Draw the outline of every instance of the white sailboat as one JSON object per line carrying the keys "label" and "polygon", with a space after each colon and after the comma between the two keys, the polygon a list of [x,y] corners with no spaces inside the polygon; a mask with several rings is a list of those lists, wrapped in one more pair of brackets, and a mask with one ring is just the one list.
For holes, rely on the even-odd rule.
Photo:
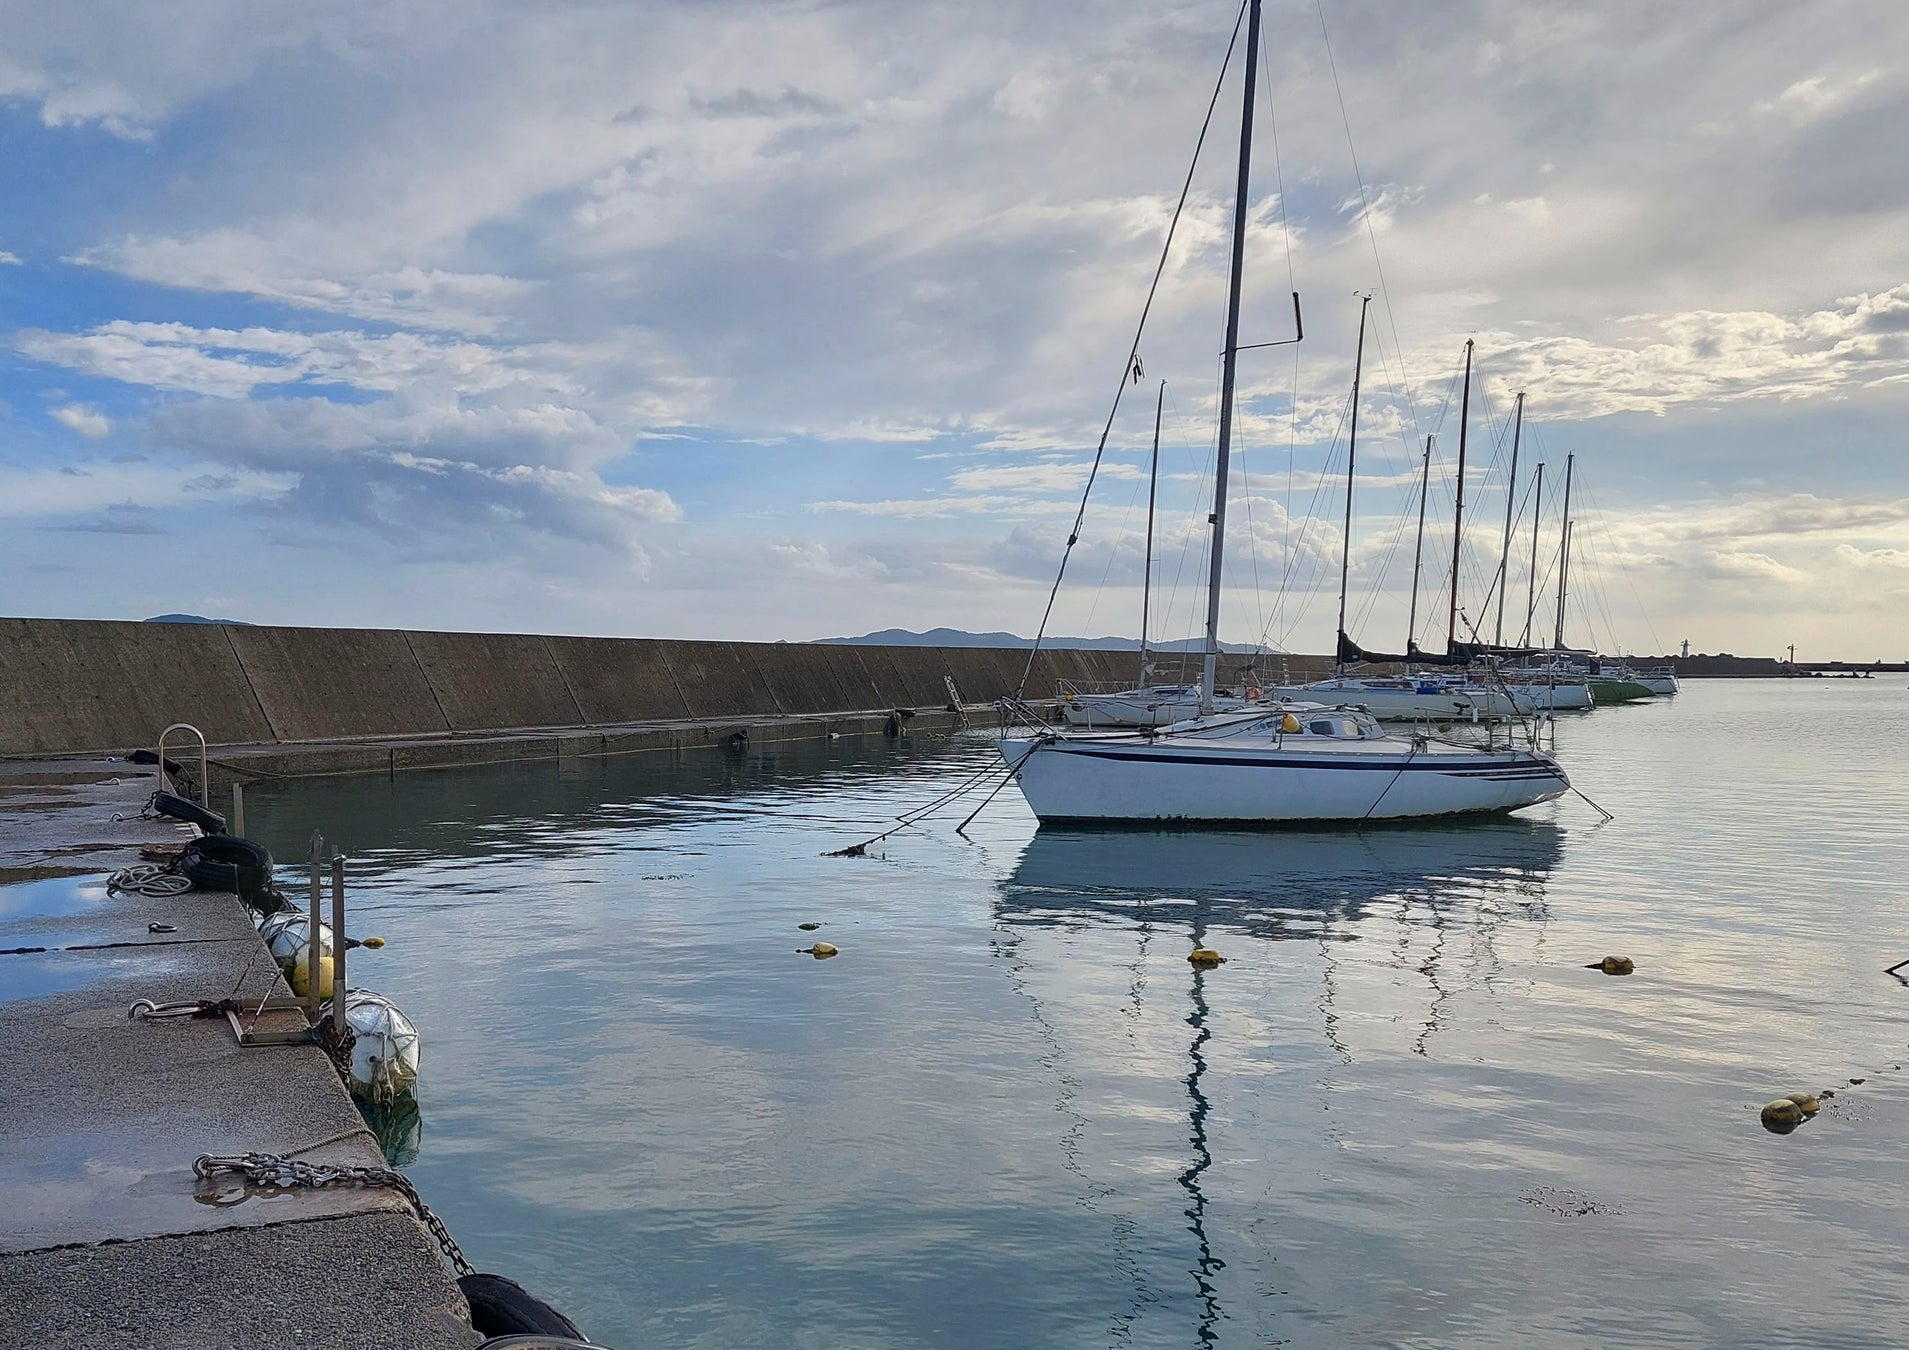
{"label": "white sailboat", "polygon": [[1200,715],[1160,730],[1074,731],[1038,725],[1004,732],[997,747],[1040,821],[1152,826],[1165,822],[1270,826],[1300,822],[1345,823],[1507,811],[1560,796],[1570,784],[1554,757],[1535,748],[1496,741],[1481,748],[1422,735],[1388,736],[1369,713],[1350,709],[1254,709],[1228,714],[1213,708],[1232,426],[1261,0],[1249,0],[1248,38],[1243,71],[1244,92],[1221,393]]}

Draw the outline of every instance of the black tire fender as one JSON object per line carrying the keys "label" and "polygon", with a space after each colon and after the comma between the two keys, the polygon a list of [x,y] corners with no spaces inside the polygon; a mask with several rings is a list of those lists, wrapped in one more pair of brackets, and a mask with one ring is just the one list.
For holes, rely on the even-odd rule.
{"label": "black tire fender", "polygon": [[220,834],[189,841],[181,855],[180,870],[198,889],[234,892],[250,903],[256,903],[272,889],[273,861],[268,849],[248,839]]}
{"label": "black tire fender", "polygon": [[153,794],[150,803],[151,809],[162,815],[198,826],[208,834],[225,834],[227,823],[224,817],[188,799],[166,791],[158,791]]}
{"label": "black tire fender", "polygon": [[[506,1277],[487,1273],[475,1273],[459,1278],[458,1284],[466,1299],[473,1328],[488,1337],[547,1336],[567,1337],[588,1344],[581,1331],[565,1316]],[[534,1338],[528,1344],[537,1344]]]}

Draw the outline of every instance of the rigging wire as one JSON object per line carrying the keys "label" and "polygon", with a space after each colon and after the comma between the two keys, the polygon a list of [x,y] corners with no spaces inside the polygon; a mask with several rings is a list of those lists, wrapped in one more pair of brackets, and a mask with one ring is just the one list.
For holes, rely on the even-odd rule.
{"label": "rigging wire", "polygon": [[1087,505],[1117,413],[1130,379],[1136,379],[1139,347],[1157,290],[1169,260],[1173,240],[1185,206],[1237,41],[1249,0],[1243,0],[1199,134],[1175,211],[1170,221],[1160,257],[1136,329],[1134,338],[1122,367],[1120,382],[1097,446],[1094,459],[1042,619],[1016,691],[1016,699],[1023,696],[1041,646],[1072,551],[1079,539]]}
{"label": "rigging wire", "polygon": [[1391,328],[1395,348],[1401,355],[1401,381],[1405,386],[1408,397],[1407,407],[1412,416],[1415,433],[1422,439],[1422,429],[1417,425],[1416,400],[1411,397],[1410,381],[1403,364],[1403,344],[1398,335],[1395,311],[1391,303],[1372,216],[1371,206],[1358,159],[1353,135],[1338,74],[1322,0],[1315,0],[1315,7],[1319,20],[1325,49],[1360,199],[1362,220],[1365,225],[1378,278],[1378,284],[1388,324]]}
{"label": "rigging wire", "polygon": [[1625,562],[1614,532],[1595,495],[1587,488],[1585,494],[1599,523],[1613,547],[1613,556],[1623,575],[1656,651],[1668,652],[1654,628],[1637,588],[1631,570]]}

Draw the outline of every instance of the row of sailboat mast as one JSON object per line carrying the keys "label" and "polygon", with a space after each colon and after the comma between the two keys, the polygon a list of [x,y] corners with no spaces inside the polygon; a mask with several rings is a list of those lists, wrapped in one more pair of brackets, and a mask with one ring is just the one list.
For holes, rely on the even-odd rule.
{"label": "row of sailboat mast", "polygon": [[[1239,336],[1239,327],[1262,0],[1248,0],[1248,32],[1243,74],[1242,108],[1219,409],[1203,662],[1200,683],[1200,710],[1212,712],[1220,650],[1219,621]],[[1364,340],[1371,293],[1364,293],[1361,305],[1351,404],[1335,668],[1341,674],[1349,580],[1351,520]],[[1454,531],[1447,632],[1448,653],[1457,639],[1465,480],[1474,340],[1466,340],[1454,509]],[[1494,642],[1502,647],[1510,540],[1525,393],[1517,396],[1510,477],[1498,575],[1498,605]],[[1146,684],[1153,524],[1156,493],[1160,425],[1165,386],[1163,381],[1156,405],[1140,647],[1142,686]],[[1413,650],[1432,439],[1428,434],[1423,457],[1418,543],[1415,552],[1407,651]],[[1569,545],[1571,468],[1567,464],[1555,645],[1561,648]],[[1535,607],[1536,542],[1544,465],[1539,465],[1534,504],[1532,590],[1527,607],[1526,636]]]}

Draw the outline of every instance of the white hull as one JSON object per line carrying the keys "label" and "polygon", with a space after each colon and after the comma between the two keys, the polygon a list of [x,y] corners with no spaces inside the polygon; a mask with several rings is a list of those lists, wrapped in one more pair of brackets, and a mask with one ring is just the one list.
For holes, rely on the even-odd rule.
{"label": "white hull", "polygon": [[1564,771],[1550,755],[1528,750],[1485,750],[1390,736],[1347,741],[1269,733],[1264,719],[1243,732],[1221,735],[1195,730],[1154,736],[1057,734],[1003,737],[998,744],[1032,810],[1043,823],[1133,824],[1200,823],[1269,826],[1301,822],[1350,823],[1510,811],[1557,797],[1570,788]]}
{"label": "white hull", "polygon": [[1479,704],[1466,693],[1443,689],[1423,693],[1424,686],[1413,688],[1370,687],[1352,679],[1333,679],[1300,686],[1284,686],[1270,691],[1273,698],[1337,705],[1362,706],[1380,721],[1444,721],[1471,720],[1478,715]]}
{"label": "white hull", "polygon": [[[1070,726],[1103,729],[1165,727],[1199,716],[1200,702],[1198,689],[1173,688],[1169,689],[1142,689],[1109,694],[1064,693],[1059,704],[1063,716]],[[1238,698],[1215,697],[1214,710],[1222,712],[1238,711],[1246,706],[1246,701]]]}
{"label": "white hull", "polygon": [[1588,684],[1582,683],[1561,682],[1556,684],[1546,683],[1535,683],[1527,685],[1511,685],[1516,693],[1530,698],[1536,711],[1580,711],[1590,709],[1594,704]]}

